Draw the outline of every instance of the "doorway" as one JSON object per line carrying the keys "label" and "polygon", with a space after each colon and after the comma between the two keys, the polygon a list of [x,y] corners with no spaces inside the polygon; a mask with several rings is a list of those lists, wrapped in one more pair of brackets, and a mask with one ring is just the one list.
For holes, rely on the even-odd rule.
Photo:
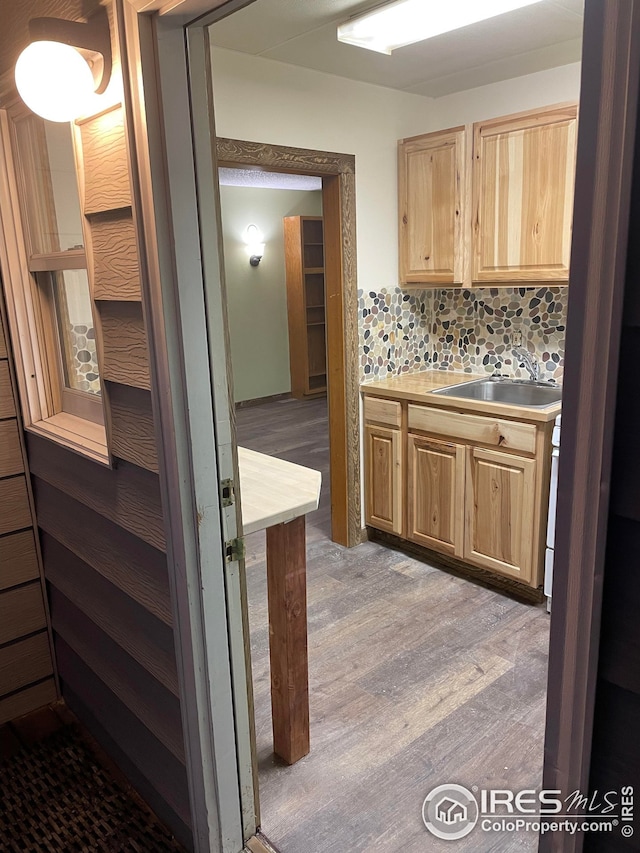
{"label": "doorway", "polygon": [[[355,158],[350,155],[272,145],[217,137],[216,148],[219,169],[247,169],[294,175],[321,177],[324,256],[324,322],[326,346],[326,376],[329,455],[331,537],[334,542],[351,547],[360,543],[362,531],[360,483],[360,434],[357,295],[355,252]],[[316,337],[322,330],[318,327],[312,330]]]}
{"label": "doorway", "polygon": [[[602,487],[608,473],[607,436],[600,431],[609,408],[607,404],[615,389],[615,383],[607,382],[615,357],[607,352],[607,358],[582,358],[585,340],[593,338],[593,329],[597,329],[604,339],[616,324],[611,322],[611,312],[601,310],[607,297],[619,294],[620,288],[614,280],[615,263],[606,263],[604,275],[587,252],[583,252],[583,267],[588,265],[589,279],[576,296],[572,358],[573,397],[581,402],[565,427],[564,446],[569,461],[561,478],[564,494],[563,566],[561,592],[555,613],[567,619],[564,625],[557,615],[554,621],[557,628],[552,640],[555,661],[550,680],[555,689],[549,700],[548,750],[546,768],[553,783],[568,783],[571,789],[586,783],[591,740],[590,731],[598,636],[592,626],[597,624],[601,607],[600,584],[594,582],[600,563],[597,545],[602,545],[606,524],[598,524],[607,511],[607,498]],[[615,75],[625,82],[637,79],[634,51],[625,51],[627,37],[635,47],[633,23],[623,17],[632,10],[630,5],[612,2],[599,10],[597,15],[609,14],[608,29],[594,13],[590,48],[595,82],[590,78],[584,105],[592,108],[585,120],[583,171],[584,189],[593,187],[588,147],[603,153],[597,164],[604,186],[607,182],[606,156],[615,165],[621,165],[620,175],[629,175],[628,157],[619,153],[633,129],[635,113],[623,100],[629,91],[623,86],[609,85]],[[624,240],[616,230],[621,219],[625,221],[624,197],[619,205],[614,197],[619,185],[610,180],[611,193],[597,195],[579,223],[585,233],[585,220],[595,211],[610,228],[613,262],[624,257]],[[198,146],[208,139],[211,103],[203,80],[197,80],[192,102],[201,112],[194,133]],[[163,94],[163,104],[180,107],[187,89],[184,74],[178,86]],[[581,513],[571,506],[571,489],[584,470],[590,473],[577,495],[585,512]],[[200,19],[188,32],[190,46],[203,47],[207,40],[198,38],[205,22]],[[181,231],[176,242],[176,251],[181,262],[198,254],[185,252],[186,236]],[[168,152],[171,164],[175,169],[184,163],[187,146],[178,151],[175,146]],[[176,27],[176,55],[187,68],[180,21]],[[213,187],[206,170],[206,157],[201,149],[197,161],[204,167],[205,177],[199,176],[198,186]],[[594,389],[608,389],[604,404],[592,406]],[[609,155],[610,148],[603,142],[619,138],[621,144]],[[194,193],[187,187],[185,192],[192,210],[196,209]],[[574,458],[576,445],[584,450],[577,471]],[[202,229],[210,238],[215,216]],[[595,349],[601,353],[607,348],[599,336]],[[230,13],[244,4],[233,0],[228,5]],[[567,608],[567,602],[577,600],[586,606]],[[187,120],[179,129],[187,139],[189,124]],[[592,101],[602,93],[606,108]],[[621,58],[618,64],[600,61],[615,56]],[[562,849],[569,849],[569,840],[553,838],[563,845]],[[172,67],[163,54],[161,69]],[[204,67],[203,49],[195,58]],[[581,536],[584,528],[594,532],[592,536]],[[209,269],[207,276],[215,284],[216,276]],[[602,145],[595,145],[596,125],[598,130],[598,142],[603,139]],[[242,699],[241,691],[236,684],[236,698]],[[611,135],[611,127],[622,132]],[[593,522],[585,527],[584,517]],[[602,225],[596,232],[601,237]],[[597,466],[602,461],[602,474]]]}

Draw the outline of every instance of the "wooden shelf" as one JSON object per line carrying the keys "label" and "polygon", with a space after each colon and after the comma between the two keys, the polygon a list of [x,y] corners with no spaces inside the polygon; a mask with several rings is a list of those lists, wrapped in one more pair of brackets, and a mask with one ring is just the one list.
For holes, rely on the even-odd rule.
{"label": "wooden shelf", "polygon": [[325,307],[323,222],[322,217],[291,216],[284,219],[287,296],[292,396],[300,399],[326,393],[326,343],[325,332],[326,324]]}

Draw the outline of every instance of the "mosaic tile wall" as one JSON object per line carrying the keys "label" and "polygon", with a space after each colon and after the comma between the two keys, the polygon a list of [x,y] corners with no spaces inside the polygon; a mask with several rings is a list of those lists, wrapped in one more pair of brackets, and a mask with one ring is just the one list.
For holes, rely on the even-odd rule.
{"label": "mosaic tile wall", "polygon": [[364,380],[411,372],[427,368],[483,373],[499,372],[518,377],[528,375],[512,357],[511,334],[517,330],[521,333],[522,343],[535,353],[540,365],[542,378],[561,380],[563,374],[567,287],[534,287],[405,291],[398,288],[378,291],[359,291],[361,374]]}
{"label": "mosaic tile wall", "polygon": [[70,332],[69,343],[72,349],[72,362],[77,375],[70,380],[76,389],[90,392],[96,394],[100,394],[100,383],[97,360],[96,346],[94,329],[85,325],[70,325]]}

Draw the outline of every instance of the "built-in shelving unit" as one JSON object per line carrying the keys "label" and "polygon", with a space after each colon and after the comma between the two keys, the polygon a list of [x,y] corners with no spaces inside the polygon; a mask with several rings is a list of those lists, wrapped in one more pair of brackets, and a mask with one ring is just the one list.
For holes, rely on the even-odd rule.
{"label": "built-in shelving unit", "polygon": [[300,216],[284,217],[285,250],[290,360],[292,395],[297,398],[315,396],[326,393],[327,384],[326,369],[326,331],[323,222],[322,217]]}

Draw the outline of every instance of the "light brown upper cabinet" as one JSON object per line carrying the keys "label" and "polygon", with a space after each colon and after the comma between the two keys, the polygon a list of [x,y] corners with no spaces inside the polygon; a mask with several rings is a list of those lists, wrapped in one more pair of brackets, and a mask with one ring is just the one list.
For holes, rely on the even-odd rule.
{"label": "light brown upper cabinet", "polygon": [[507,285],[522,282],[568,282],[573,204],[577,126],[577,105],[556,106],[475,124],[472,128],[459,127],[399,141],[399,260],[401,284],[427,286],[469,286],[477,284]]}
{"label": "light brown upper cabinet", "polygon": [[568,281],[573,205],[577,124],[577,106],[572,104],[534,111],[475,124],[473,128],[473,236],[473,282],[494,283]]}
{"label": "light brown upper cabinet", "polygon": [[467,135],[463,126],[449,130],[405,139],[399,142],[398,184],[399,190],[399,240],[400,280],[405,283],[444,285],[463,284],[467,276],[468,241],[466,231],[468,219],[466,208],[468,171],[466,167]]}

